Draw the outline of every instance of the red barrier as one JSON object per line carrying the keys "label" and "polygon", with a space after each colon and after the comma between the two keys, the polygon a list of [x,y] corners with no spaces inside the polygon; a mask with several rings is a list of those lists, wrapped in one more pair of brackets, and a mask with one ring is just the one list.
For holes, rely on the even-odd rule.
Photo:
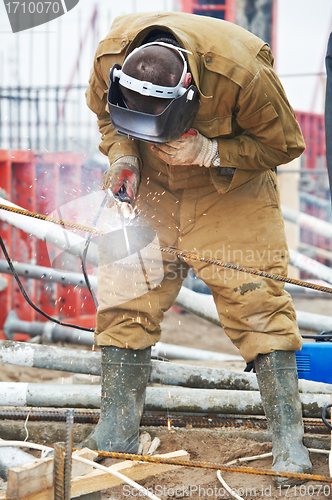
{"label": "red barrier", "polygon": [[185,12],[192,13],[200,15],[207,15],[211,17],[215,17],[221,19],[234,23],[235,23],[236,13],[236,2],[233,0],[210,0],[179,0],[179,10]]}
{"label": "red barrier", "polygon": [[300,125],[306,144],[306,149],[304,154],[305,158],[305,169],[314,169],[318,167],[317,162],[318,158],[322,158],[326,165],[325,155],[326,157],[325,135],[324,115],[305,112],[296,112],[296,117]]}
{"label": "red barrier", "polygon": [[[28,210],[43,214],[53,213],[55,217],[62,218],[60,207],[101,187],[101,168],[85,167],[86,155],[69,153],[37,154],[27,151],[12,151],[0,150],[0,196]],[[30,279],[20,278],[31,300],[40,308],[51,316],[76,324],[89,327],[95,327],[95,307],[88,290]],[[52,251],[50,260],[49,248],[46,243],[6,223],[0,222],[0,231],[12,261],[51,267]],[[21,321],[48,321],[44,317],[35,311],[24,299],[13,277],[4,273],[3,277],[7,279],[8,285],[5,290],[0,291],[0,337],[4,338],[3,326],[9,312],[13,309]],[[66,217],[71,213],[71,220],[79,222],[80,199],[70,213],[66,210]],[[16,334],[15,340],[26,340],[26,335]]]}

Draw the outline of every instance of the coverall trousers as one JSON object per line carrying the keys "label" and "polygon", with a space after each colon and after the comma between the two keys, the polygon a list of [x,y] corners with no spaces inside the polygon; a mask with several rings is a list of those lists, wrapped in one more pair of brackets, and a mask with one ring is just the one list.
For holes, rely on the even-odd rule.
{"label": "coverall trousers", "polygon": [[[98,310],[95,338],[98,345],[112,345],[125,348],[144,349],[160,340],[162,315],[174,304],[182,283],[190,269],[209,286],[224,330],[247,362],[254,360],[260,352],[264,354],[276,350],[299,350],[302,342],[298,329],[294,307],[290,296],[284,289],[284,283],[198,261],[182,260],[174,256],[162,253],[158,265],[156,255],[146,256],[145,270],[152,270],[151,285],[138,291],[128,292],[134,278],[124,263],[122,268],[118,263],[100,266],[98,280],[100,305]],[[160,245],[172,247],[206,257],[286,276],[289,257],[280,205],[276,174],[269,170],[224,194],[220,194],[212,183],[195,188],[171,190],[164,184],[146,176],[143,169],[138,199],[139,221],[153,228],[156,232]]]}

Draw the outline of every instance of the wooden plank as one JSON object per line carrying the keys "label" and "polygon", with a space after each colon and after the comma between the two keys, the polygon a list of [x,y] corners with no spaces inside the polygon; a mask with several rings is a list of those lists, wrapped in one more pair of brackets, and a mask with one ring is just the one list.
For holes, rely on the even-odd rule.
{"label": "wooden plank", "polygon": [[[72,479],[71,484],[71,497],[77,497],[82,495],[99,491],[105,488],[112,488],[124,482],[108,473],[98,470],[92,472]],[[113,465],[107,469],[118,471],[136,481],[141,480],[150,476],[159,474],[175,470],[182,466],[141,462],[125,461]],[[24,496],[18,497],[21,500],[54,500],[54,486],[35,493],[29,494]],[[189,454],[183,450],[156,456],[167,458],[174,458],[180,460],[189,460]],[[0,500],[9,500],[8,495],[0,495]]]}
{"label": "wooden plank", "polygon": [[8,470],[7,491],[7,499],[18,499],[24,496],[29,495],[48,488],[53,485],[53,457],[47,457],[49,458],[40,459],[35,462],[26,464],[22,466],[13,468]]}
{"label": "wooden plank", "polygon": [[[77,460],[72,460],[72,469],[71,478],[73,479],[78,476],[82,476],[86,474],[95,470],[92,465],[85,464],[81,462],[75,461]],[[74,456],[85,458],[92,461],[98,456],[98,453],[87,448],[83,448],[85,449],[77,450],[73,453],[73,457],[76,457]]]}
{"label": "wooden plank", "polygon": [[[100,470],[96,470],[82,477],[76,478],[71,483],[72,487],[71,494],[73,498],[83,494],[90,493],[101,490],[105,488],[111,488],[119,485],[124,482],[120,479]],[[113,465],[108,469],[120,472],[129,478],[135,481],[139,481],[152,475],[155,475],[175,470],[182,466],[142,462],[124,461]],[[183,450],[179,450],[179,451],[156,456],[167,458],[172,458],[182,460],[189,460],[189,454]]]}
{"label": "wooden plank", "polygon": [[[38,460],[32,463],[29,463],[22,466],[13,468],[8,470],[7,493],[7,500],[13,500],[19,499],[29,495],[34,494],[52,487],[53,485],[53,457],[46,457]],[[94,470],[92,465],[89,465],[73,460],[72,469],[72,478],[83,475]],[[79,456],[92,461],[98,454],[90,449],[87,448],[75,451],[72,456]]]}

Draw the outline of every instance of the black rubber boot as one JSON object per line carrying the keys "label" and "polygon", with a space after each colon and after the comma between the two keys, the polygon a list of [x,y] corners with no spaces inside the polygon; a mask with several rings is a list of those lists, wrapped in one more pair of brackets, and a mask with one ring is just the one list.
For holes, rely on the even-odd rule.
{"label": "black rubber boot", "polygon": [[130,453],[137,453],[139,442],[139,428],[144,402],[146,388],[149,378],[151,366],[151,347],[141,350],[135,350],[119,348],[111,346],[102,346],[101,377],[101,408],[99,421],[94,431],[82,442],[78,444],[77,448],[87,447],[94,450]]}
{"label": "black rubber boot", "polygon": [[[299,393],[296,360],[294,351],[275,351],[268,354],[259,354],[255,362],[256,373],[263,405],[269,428],[272,433],[273,455],[272,470],[302,473],[311,473],[312,467],[307,449],[303,444],[304,428],[302,418],[302,408]],[[276,485],[286,486],[298,484],[300,480],[274,477]]]}

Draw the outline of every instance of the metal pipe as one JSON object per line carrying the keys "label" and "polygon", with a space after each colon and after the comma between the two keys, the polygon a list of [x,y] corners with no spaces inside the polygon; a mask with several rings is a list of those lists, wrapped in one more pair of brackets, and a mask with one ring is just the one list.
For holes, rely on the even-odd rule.
{"label": "metal pipe", "polygon": [[331,204],[330,200],[324,199],[320,197],[307,193],[304,191],[300,191],[300,197],[301,201],[303,201],[307,203],[312,204],[319,207],[320,208],[322,208],[328,212],[328,215],[330,215],[331,208]]}
{"label": "metal pipe", "polygon": [[61,326],[51,321],[45,322],[41,322],[35,321],[31,322],[20,320],[14,311],[10,311],[3,327],[3,331],[8,339],[12,339],[15,333],[23,333],[28,335],[31,337],[40,336],[41,340],[45,342],[51,342],[55,343],[60,342],[64,342],[90,346],[95,345],[93,333],[88,332],[77,329]]}
{"label": "metal pipe", "polygon": [[[99,352],[33,344],[9,341],[0,341],[0,363],[64,371],[75,373],[81,373],[101,376],[101,353]],[[150,378],[150,383],[155,383],[195,388],[241,390],[258,390],[256,375],[251,373],[204,367],[152,360],[152,368]],[[328,384],[303,380],[299,380],[299,391],[306,393],[317,393],[332,394],[332,384]]]}
{"label": "metal pipe", "polygon": [[[316,297],[320,296],[321,298],[325,296],[326,298],[326,292],[321,291],[304,287],[300,287],[300,286],[288,283],[286,283],[285,286],[285,291],[286,291],[292,295],[303,294],[305,294],[306,298],[309,298],[309,296]],[[312,282],[316,284],[318,284],[322,286],[328,286],[330,285],[326,282],[321,280],[313,280]]]}
{"label": "metal pipe", "polygon": [[[259,390],[257,379],[255,373],[242,372],[189,365],[185,365],[174,363],[168,363],[157,361],[153,361],[150,382],[192,388],[255,391]],[[298,381],[299,387],[299,391],[303,393],[332,394],[332,384],[310,381],[301,379]]]}
{"label": "metal pipe", "polygon": [[[217,311],[214,303],[208,295],[198,293],[186,288],[182,287],[175,303],[184,309],[217,325],[221,326]],[[330,316],[321,315],[299,311],[296,311],[298,325],[300,329],[308,330],[316,332],[320,332],[324,330],[328,330],[332,329],[332,317]]]}
{"label": "metal pipe", "polygon": [[296,311],[297,321],[298,325],[300,329],[318,332],[327,331],[332,330],[332,317],[330,316],[323,315],[301,311]]}
{"label": "metal pipe", "polygon": [[[40,220],[4,210],[0,210],[0,220],[7,223],[52,245],[60,249],[64,252],[67,252],[76,257],[82,258],[85,243],[85,239],[76,234],[48,221]],[[97,268],[99,260],[97,245],[91,242],[89,247],[89,251],[87,257],[87,261]],[[0,197],[0,204],[1,204],[21,209],[23,208],[12,203],[5,199]]]}
{"label": "metal pipe", "polygon": [[298,268],[303,271],[310,273],[313,276],[329,283],[332,284],[332,270],[328,267],[311,258],[304,255],[294,250],[289,250],[290,256],[290,264]]}
{"label": "metal pipe", "polygon": [[15,342],[8,340],[0,340],[0,363],[22,366],[73,372],[76,373],[82,373],[94,375],[101,375],[101,353],[92,351],[64,348],[53,346],[38,345],[20,342]]}
{"label": "metal pipe", "polygon": [[187,311],[190,312],[219,326],[220,322],[216,307],[213,301],[211,296],[204,294],[195,292],[189,289],[182,287],[176,299],[175,304]]}
{"label": "metal pipe", "polygon": [[[77,286],[81,288],[87,288],[87,286],[83,274],[71,272],[64,272],[48,267],[15,262],[14,265],[16,271],[18,275],[28,279],[35,279],[47,282],[57,283],[68,286]],[[6,260],[0,260],[0,273],[8,274],[12,274],[12,273]],[[97,289],[97,277],[89,274],[89,280],[93,288]]]}
{"label": "metal pipe", "polygon": [[[148,387],[146,392],[145,411],[171,411],[187,413],[235,414],[256,415],[264,415],[259,391],[233,391],[169,387]],[[92,408],[100,408],[101,387],[93,385],[86,386],[79,385],[44,384],[0,382],[0,405],[9,406]],[[330,403],[330,394],[301,394],[303,416],[313,418],[320,418],[323,407]]]}
{"label": "metal pipe", "polygon": [[181,359],[209,361],[211,360],[216,361],[243,361],[242,357],[237,355],[233,355],[216,352],[188,347],[157,342],[155,346],[152,347],[152,355],[156,356],[160,356],[172,359]]}
{"label": "metal pipe", "polygon": [[302,212],[299,212],[286,206],[282,206],[282,211],[284,219],[295,223],[304,229],[307,229],[317,234],[319,234],[327,238],[332,238],[332,224],[330,223]]}

